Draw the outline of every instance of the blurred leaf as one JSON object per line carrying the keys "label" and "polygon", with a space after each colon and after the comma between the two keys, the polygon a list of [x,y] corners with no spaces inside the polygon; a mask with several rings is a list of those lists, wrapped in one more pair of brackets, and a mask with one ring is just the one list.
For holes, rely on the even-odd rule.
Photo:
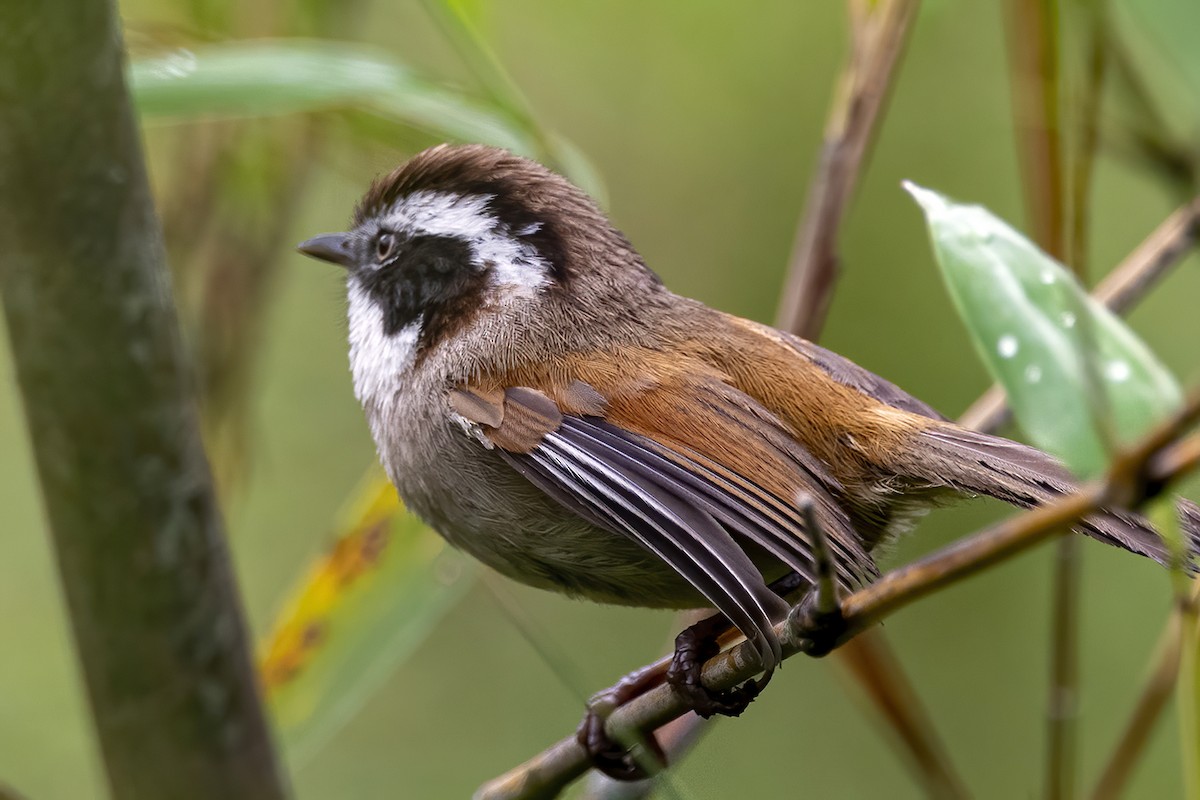
{"label": "blurred leaf", "polygon": [[[542,143],[544,135],[528,115],[512,115],[498,105],[423,79],[389,56],[367,46],[303,40],[258,40],[214,45],[194,50],[180,50],[132,63],[131,80],[137,104],[144,118],[168,122],[182,122],[215,117],[234,118],[271,116],[344,109],[362,110],[390,122],[422,129],[441,138],[494,145],[531,158],[548,158]],[[572,144],[554,137],[555,156],[566,175],[600,201],[606,194],[595,167]]]}
{"label": "blurred leaf", "polygon": [[[1037,445],[1061,457],[1079,475],[1094,475],[1108,464],[1104,432],[1097,429],[1096,409],[1109,413],[1113,431],[1121,441],[1136,437],[1181,403],[1181,391],[1171,374],[1120,319],[1086,295],[1069,271],[983,207],[954,203],[934,192],[906,182],[905,186],[926,213],[937,258],[951,295],[989,371],[1004,388],[1019,424]],[[1083,363],[1082,352],[1093,358],[1093,370]],[[1093,385],[1105,395],[1101,399],[1091,395]]]}
{"label": "blurred leaf", "polygon": [[391,484],[374,470],[329,553],[314,564],[279,618],[266,646],[260,670],[268,702],[292,762],[303,761],[344,724],[407,656],[412,653],[447,610],[462,596],[472,582],[474,564],[446,546],[443,540],[402,507]]}
{"label": "blurred leaf", "polygon": [[365,46],[301,40],[260,40],[214,45],[194,50],[180,50],[135,62],[131,68],[132,85],[139,110],[146,118],[180,122],[205,117],[258,117],[337,109],[360,109],[449,138],[492,144],[532,157],[537,151],[529,134],[499,110],[460,91],[438,86],[415,75],[412,71],[385,54]]}
{"label": "blurred leaf", "polygon": [[483,20],[483,11],[486,4],[485,0],[441,0],[442,4],[461,19],[475,27],[479,26]]}
{"label": "blurred leaf", "polygon": [[490,101],[529,136],[535,149],[534,157],[551,168],[565,174],[602,206],[606,204],[606,191],[598,172],[582,153],[569,142],[544,129],[539,123],[528,100],[499,59],[480,28],[483,3],[470,0],[424,0],[425,9],[442,30],[480,84]]}

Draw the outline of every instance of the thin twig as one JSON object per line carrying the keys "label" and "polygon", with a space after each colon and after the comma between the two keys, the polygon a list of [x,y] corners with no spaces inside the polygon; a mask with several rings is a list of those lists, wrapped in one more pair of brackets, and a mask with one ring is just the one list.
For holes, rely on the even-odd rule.
{"label": "thin twig", "polygon": [[871,11],[852,5],[852,46],[826,126],[825,139],[815,175],[810,184],[804,212],[792,253],[776,327],[813,339],[823,326],[838,268],[837,237],[841,219],[852,197],[897,72],[896,65],[904,49],[919,5],[918,0],[883,0]]}
{"label": "thin twig", "polygon": [[1065,198],[1059,78],[1057,2],[1042,0],[1010,0],[1008,37],[1012,70],[1014,122],[1022,179],[1033,238],[1054,257],[1060,260],[1064,259],[1064,222]]}
{"label": "thin twig", "polygon": [[898,737],[916,778],[923,784],[928,797],[951,799],[972,797],[970,791],[954,769],[949,756],[938,737],[933,734],[933,724],[880,627],[864,630],[836,652],[847,656],[841,662],[868,693],[872,703]]}
{"label": "thin twig", "polygon": [[[851,48],[826,125],[825,140],[814,177],[811,182],[789,262],[788,274],[776,317],[776,325],[815,341],[824,325],[838,273],[837,235],[871,148],[919,6],[918,0],[888,0],[873,6],[865,2],[849,2]],[[955,784],[955,773],[925,712],[902,674],[893,671],[891,681],[876,681],[862,685],[882,716],[892,727],[910,762],[924,768],[932,755],[944,759],[931,773],[920,775],[925,784]],[[857,648],[843,652],[840,661],[858,680],[881,676],[870,656],[890,648],[882,634],[876,636],[873,651]],[[888,660],[897,671],[901,666],[893,653]]]}
{"label": "thin twig", "polygon": [[811,499],[803,497],[799,504],[810,543],[814,565],[815,607],[818,614],[824,615],[833,613],[841,606],[836,579],[836,566],[829,548],[825,532],[815,514],[815,506]]}
{"label": "thin twig", "polygon": [[[1035,239],[1047,252],[1069,266],[1082,283],[1086,275],[1087,204],[1094,161],[1096,121],[1103,73],[1102,20],[1099,12],[1092,12],[1089,34],[1092,60],[1073,121],[1062,96],[1069,75],[1061,64],[1059,28],[1060,3],[1041,0],[1012,0],[1009,31],[1014,118],[1023,186]],[[1075,795],[1080,594],[1081,590],[1081,543],[1077,537],[1065,537],[1058,542],[1054,560],[1050,684],[1047,705],[1047,754],[1046,796],[1055,800]],[[1106,431],[1109,416],[1102,404],[1108,396],[1102,391],[1089,392],[1098,431]],[[1094,358],[1080,358],[1090,388],[1098,386]],[[1081,327],[1081,356],[1094,348],[1090,327]]]}
{"label": "thin twig", "polygon": [[[880,578],[877,582],[846,597],[842,607],[842,627],[832,632],[804,628],[796,622],[807,616],[795,613],[775,627],[787,658],[800,652],[824,652],[840,646],[895,611],[943,587],[974,574],[1069,529],[1075,522],[1104,507],[1133,507],[1146,499],[1148,489],[1161,490],[1200,465],[1200,433],[1175,441],[1200,419],[1200,387],[1190,393],[1183,409],[1117,458],[1105,480],[1083,486],[1078,492],[1016,516]],[[482,787],[474,796],[480,800],[504,800],[510,798],[552,798],[589,768],[588,755],[572,736]],[[616,709],[605,725],[610,735],[618,740],[630,731],[653,730],[688,711],[684,701],[670,687],[662,684]],[[752,645],[744,642],[717,655],[704,666],[703,683],[713,690],[725,690],[755,676],[762,668]]]}
{"label": "thin twig", "polygon": [[463,9],[443,0],[422,0],[426,12],[438,26],[491,99],[502,109],[508,117],[528,132],[538,147],[542,158],[561,168],[561,154],[553,139],[539,122],[528,99],[508,73],[486,40],[479,32]]}
{"label": "thin twig", "polygon": [[1069,175],[1068,209],[1068,228],[1064,240],[1064,250],[1067,260],[1082,281],[1089,273],[1090,260],[1087,245],[1089,222],[1088,207],[1093,181],[1100,126],[1099,122],[1106,78],[1108,73],[1107,42],[1108,17],[1105,3],[1096,3],[1089,6],[1082,12],[1088,14],[1087,52],[1075,123],[1071,126],[1074,144]]}
{"label": "thin twig", "polygon": [[[1123,261],[1102,280],[1092,293],[1092,297],[1117,314],[1125,313],[1138,303],[1179,262],[1200,236],[1200,195],[1170,215]],[[997,386],[992,386],[958,418],[959,425],[991,433],[999,428],[1008,420],[1008,409],[1003,391]]]}
{"label": "thin twig", "polygon": [[[671,775],[670,770],[663,770],[644,780],[631,781],[619,780],[610,777],[600,770],[591,770],[579,796],[579,800],[640,800],[651,795],[665,778]],[[658,746],[667,757],[668,764],[673,764],[695,745],[719,718],[715,716],[707,719],[695,714],[684,714],[653,733]],[[691,609],[678,612],[672,621],[668,642],[668,647],[673,647],[678,631],[689,628],[712,615],[712,609]],[[660,676],[665,677],[668,660],[662,660]]]}
{"label": "thin twig", "polygon": [[18,794],[16,791],[6,784],[0,783],[0,800],[25,800],[23,795]]}
{"label": "thin twig", "polygon": [[1141,758],[1150,735],[1173,693],[1180,667],[1182,622],[1186,614],[1194,617],[1196,599],[1193,593],[1190,611],[1181,605],[1177,605],[1160,637],[1154,667],[1147,679],[1133,711],[1110,756],[1105,762],[1105,767],[1091,795],[1092,800],[1115,800],[1123,795],[1134,768]]}
{"label": "thin twig", "polygon": [[[609,777],[599,770],[591,770],[584,788],[579,796],[581,800],[640,800],[663,788],[660,783],[671,771],[665,771],[643,780],[635,781],[620,781]],[[690,713],[674,719],[656,731],[654,735],[659,747],[672,758],[691,749],[718,718],[705,719]],[[707,613],[694,621],[703,619]],[[678,793],[678,785],[673,790]]]}
{"label": "thin twig", "polygon": [[1075,797],[1078,740],[1080,616],[1082,582],[1082,566],[1081,541],[1079,537],[1064,537],[1056,543],[1053,566],[1050,677],[1046,705],[1047,746],[1046,797],[1058,800]]}

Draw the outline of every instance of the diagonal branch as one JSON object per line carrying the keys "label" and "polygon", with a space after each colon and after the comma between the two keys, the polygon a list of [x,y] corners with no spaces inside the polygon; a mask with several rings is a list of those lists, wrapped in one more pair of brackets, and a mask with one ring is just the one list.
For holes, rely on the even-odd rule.
{"label": "diagonal branch", "polygon": [[1166,707],[1175,689],[1180,669],[1183,643],[1181,635],[1184,624],[1195,624],[1197,596],[1194,588],[1189,600],[1181,599],[1172,612],[1160,637],[1154,666],[1144,686],[1128,722],[1112,752],[1091,795],[1092,800],[1114,800],[1125,795],[1127,784],[1163,711]]}
{"label": "diagonal branch", "polygon": [[944,745],[936,733],[931,717],[920,700],[895,651],[884,636],[882,626],[866,630],[836,651],[847,656],[842,663],[867,693],[877,710],[886,721],[890,729],[903,745],[903,753],[913,766],[913,770],[930,798],[970,798],[972,794],[955,770]]}
{"label": "diagonal branch", "polygon": [[[1177,210],[1165,220],[1096,287],[1092,296],[1117,314],[1127,312],[1152,290],[1186,254],[1200,235],[1200,195]],[[997,387],[993,387],[968,409],[959,420],[959,424],[979,430],[994,431],[1006,421],[1008,412],[1003,392]],[[680,730],[688,734],[682,738],[689,739],[694,726],[689,719],[682,719]],[[662,660],[655,666],[665,673],[667,662]],[[594,789],[593,796],[601,796]],[[522,795],[498,795],[504,797]]]}
{"label": "diagonal branch", "polygon": [[[1200,418],[1200,387],[1196,388],[1179,412],[1115,459],[1106,479],[1083,486],[1078,492],[1016,516],[909,565],[887,573],[875,583],[843,599],[840,627],[830,630],[805,625],[808,615],[803,604],[776,627],[786,658],[801,652],[819,656],[841,645],[895,611],[943,587],[974,574],[1068,530],[1072,524],[1104,507],[1135,507],[1182,476],[1200,467],[1200,432],[1179,440]],[[518,798],[552,798],[589,768],[588,756],[573,736],[558,743],[522,765],[481,787],[475,796],[479,800],[514,800]],[[617,709],[607,721],[608,734],[620,742],[633,732],[657,728],[687,712],[685,702],[669,687],[662,684]],[[762,669],[752,646],[744,642],[710,659],[703,672],[703,684],[715,690],[727,689],[755,676]]]}
{"label": "diagonal branch", "polygon": [[23,796],[18,794],[15,790],[5,784],[0,783],[0,800],[24,800]]}
{"label": "diagonal branch", "polygon": [[852,2],[852,51],[826,125],[825,140],[815,176],[810,184],[803,217],[795,240],[776,325],[811,340],[822,329],[838,269],[836,233],[856,186],[896,73],[895,67],[905,47],[919,4],[918,0],[882,0],[871,12]]}

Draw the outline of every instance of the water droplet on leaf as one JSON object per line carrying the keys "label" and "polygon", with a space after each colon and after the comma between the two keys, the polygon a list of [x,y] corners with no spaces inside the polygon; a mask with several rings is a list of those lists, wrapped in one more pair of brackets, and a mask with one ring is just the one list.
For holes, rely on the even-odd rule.
{"label": "water droplet on leaf", "polygon": [[1131,376],[1132,371],[1129,363],[1122,360],[1110,361],[1106,366],[1104,372],[1106,378],[1113,382],[1119,383],[1128,380]]}

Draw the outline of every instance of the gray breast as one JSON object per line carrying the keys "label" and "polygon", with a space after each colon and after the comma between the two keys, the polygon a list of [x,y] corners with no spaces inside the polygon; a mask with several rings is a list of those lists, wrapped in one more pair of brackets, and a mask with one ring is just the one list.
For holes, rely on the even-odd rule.
{"label": "gray breast", "polygon": [[700,607],[708,603],[672,569],[627,537],[591,525],[555,502],[441,412],[419,401],[406,405],[403,391],[387,425],[377,409],[367,408],[384,466],[406,505],[455,546],[507,576],[525,584],[608,603],[669,608]]}

